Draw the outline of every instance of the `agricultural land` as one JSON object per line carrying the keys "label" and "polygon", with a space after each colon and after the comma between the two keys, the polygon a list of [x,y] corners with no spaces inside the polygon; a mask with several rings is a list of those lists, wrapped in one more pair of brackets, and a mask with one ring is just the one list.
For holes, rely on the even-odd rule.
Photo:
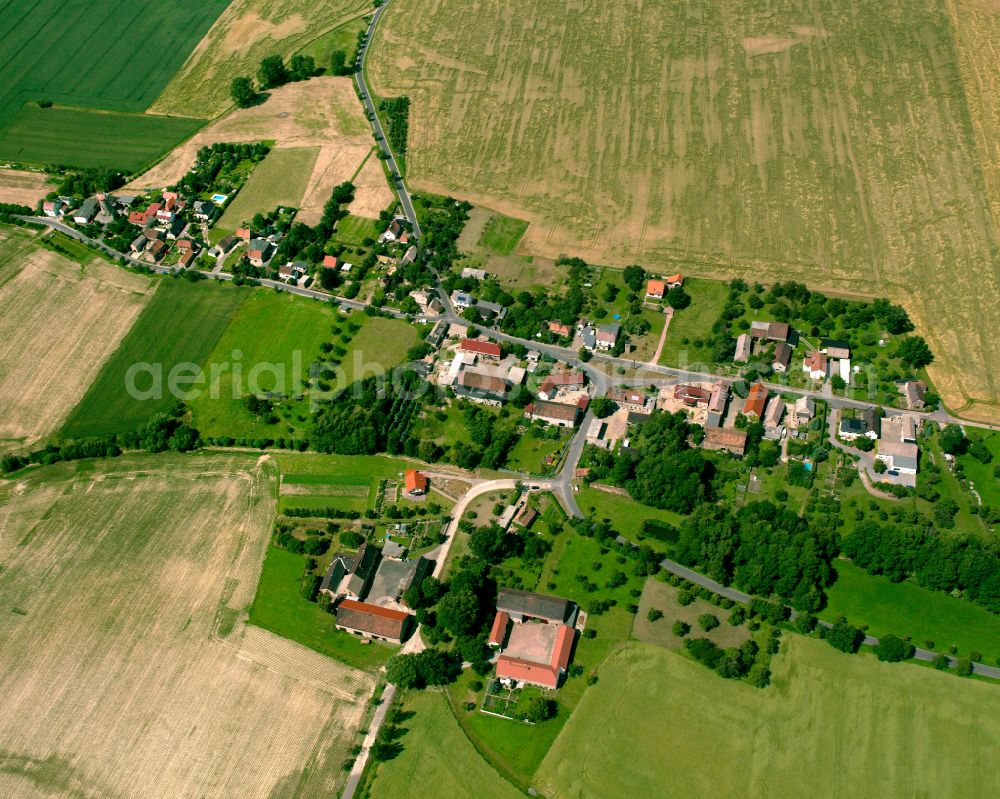
{"label": "agricultural land", "polygon": [[0,242],[5,252],[0,269],[0,405],[5,409],[0,422],[0,449],[29,445],[57,431],[135,322],[155,289],[150,279],[121,270],[91,254],[83,266],[60,254],[39,247],[36,241],[16,229],[5,228]]}
{"label": "agricultural land", "polygon": [[151,107],[151,113],[180,114],[213,118],[232,106],[228,85],[233,76],[253,74],[262,58],[276,53],[284,58],[308,49],[312,43],[321,41],[335,30],[369,13],[372,6],[363,0],[341,0],[319,3],[308,0],[234,0],[227,7]]}
{"label": "agricultural land", "polygon": [[377,159],[368,158],[371,148],[371,135],[349,78],[320,77],[274,89],[263,104],[249,108],[233,110],[192,137],[149,171],[133,180],[126,188],[132,191],[175,184],[193,166],[199,148],[218,142],[274,141],[273,156],[285,149],[320,148],[302,195],[289,204],[299,208],[298,221],[308,224],[316,224],[333,187],[349,180],[357,173],[355,197],[348,209],[362,216],[375,217],[392,202],[392,196]]}
{"label": "agricultural land", "polygon": [[[0,33],[0,48],[6,55],[0,72],[0,159],[85,166],[135,167],[165,151],[198,128],[205,113],[179,114],[193,119],[149,119],[139,116],[154,100],[228,4],[226,0],[180,0],[158,9],[155,14],[132,2],[113,0],[95,6],[86,3],[30,2],[26,0],[6,0],[0,11],[9,22]],[[53,108],[38,108],[40,102],[55,104]]]}
{"label": "agricultural land", "polygon": [[[179,403],[168,389],[169,374],[178,363],[202,366],[247,294],[234,287],[174,280],[163,280],[142,312],[67,419],[61,433],[68,437],[102,436],[135,430],[157,413],[170,411]],[[133,385],[140,390],[133,395],[128,389],[130,370],[137,364],[147,364],[150,368],[135,375]],[[155,374],[163,376],[158,388],[155,381]]]}
{"label": "agricultural land", "polygon": [[1000,358],[998,226],[995,216],[996,151],[988,148],[996,118],[995,46],[982,46],[996,29],[996,14],[985,4],[936,0],[772,3],[608,5],[587,0],[573,14],[539,3],[461,5],[445,1],[392,8],[377,31],[368,63],[375,93],[411,97],[408,176],[418,188],[453,194],[530,222],[520,247],[535,255],[577,254],[595,263],[633,264],[710,276],[800,280],[817,289],[892,298],[903,303],[939,357],[929,372],[949,407],[975,418],[998,417],[1000,389],[994,365]]}
{"label": "agricultural land", "polygon": [[274,467],[252,456],[209,456],[138,456],[79,470],[74,463],[46,467],[17,482],[0,483],[0,549],[5,567],[0,577],[0,597],[8,610],[2,617],[0,751],[0,791],[6,796],[186,796],[221,797],[330,796],[344,780],[341,768],[374,682],[365,674],[242,622],[254,593],[274,513]]}
{"label": "agricultural land", "polygon": [[[670,785],[671,795],[767,796],[815,794],[907,796],[923,793],[990,795],[1000,789],[1000,783],[990,755],[997,736],[998,695],[992,685],[971,684],[956,692],[947,676],[916,668],[899,670],[868,657],[849,657],[818,641],[792,636],[774,662],[774,685],[763,692],[741,683],[715,679],[704,667],[662,649],[635,643],[612,655],[601,671],[600,683],[586,694],[540,768],[535,784],[542,795],[556,797],[626,797],[646,794],[650,785]],[[599,729],[614,729],[613,737],[594,734]]]}
{"label": "agricultural land", "polygon": [[0,203],[10,203],[28,205],[32,205],[49,191],[49,177],[43,173],[11,169],[0,169]]}
{"label": "agricultural land", "polygon": [[301,204],[320,151],[319,147],[275,149],[257,166],[235,199],[226,208],[225,213],[215,227],[230,234],[244,222],[250,221],[256,213],[266,214],[277,208],[286,206],[297,207]]}

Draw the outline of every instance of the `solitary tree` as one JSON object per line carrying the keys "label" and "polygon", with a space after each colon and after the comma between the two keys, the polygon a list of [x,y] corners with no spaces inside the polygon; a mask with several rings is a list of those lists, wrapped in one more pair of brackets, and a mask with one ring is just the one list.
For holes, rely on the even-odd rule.
{"label": "solitary tree", "polygon": [[928,365],[935,359],[925,339],[919,336],[908,336],[901,341],[897,349],[897,354],[901,361],[910,368],[917,369]]}
{"label": "solitary tree", "polygon": [[332,75],[343,75],[348,74],[349,70],[346,69],[346,54],[344,50],[337,49],[332,52],[330,58],[330,70]]}
{"label": "solitary tree", "polygon": [[250,106],[256,97],[256,93],[249,77],[243,76],[234,77],[231,83],[231,97],[233,101],[238,107],[243,108]]}
{"label": "solitary tree", "polygon": [[827,632],[825,638],[830,645],[844,652],[851,653],[855,653],[859,649],[863,636],[860,630],[847,622],[844,618],[840,617]]}
{"label": "solitary tree", "polygon": [[896,662],[908,659],[913,656],[915,649],[913,645],[894,635],[891,634],[881,637],[878,644],[875,648],[875,653],[879,660],[890,662]]}
{"label": "solitary tree", "polygon": [[554,717],[557,712],[557,704],[555,700],[538,696],[529,701],[525,714],[525,718],[530,721],[537,723]]}

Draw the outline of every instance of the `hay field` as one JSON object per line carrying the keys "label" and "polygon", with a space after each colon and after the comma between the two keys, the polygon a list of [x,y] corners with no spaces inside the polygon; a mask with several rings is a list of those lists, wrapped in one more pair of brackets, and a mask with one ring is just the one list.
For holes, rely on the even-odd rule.
{"label": "hay field", "polygon": [[0,203],[15,203],[27,205],[34,207],[35,203],[46,195],[53,187],[46,174],[37,172],[9,169],[0,169]]}
{"label": "hay field", "polygon": [[[162,188],[179,180],[193,165],[199,148],[218,142],[251,142],[271,140],[276,148],[320,147],[320,151],[300,203],[298,220],[310,225],[318,222],[333,187],[352,178],[372,148],[371,132],[349,77],[319,77],[275,89],[265,102],[252,108],[235,110],[208,126],[172,152],[156,166],[131,182],[127,189]],[[381,182],[366,180],[366,200],[380,210],[388,205],[393,196],[384,177]],[[362,201],[360,190],[354,202]]]}
{"label": "hay field", "polygon": [[15,249],[0,275],[0,363],[0,450],[29,444],[56,431],[81,398],[148,302],[154,286],[152,280],[117,268],[97,258],[83,268],[56,253],[39,249],[19,232],[4,240],[4,247]]}
{"label": "hay field", "polygon": [[[813,287],[850,293],[887,294],[906,305],[939,356],[931,375],[952,407],[970,415],[1000,417],[1000,374],[991,366],[1000,361],[1000,259],[964,77],[963,63],[989,74],[982,104],[995,122],[994,62],[987,47],[974,57],[961,54],[942,0],[739,0],[730,4],[579,0],[571,10],[531,0],[433,1],[391,8],[375,37],[369,64],[375,93],[411,97],[408,176],[415,187],[458,195],[530,223],[521,247],[537,255],[577,254],[593,262],[667,268],[680,263],[688,273],[710,276],[802,280]],[[977,3],[982,23],[963,21],[969,36],[984,40],[996,29],[991,4]],[[985,160],[996,161],[995,139],[984,124],[977,140],[995,145]],[[973,0],[950,0],[964,8]]]}
{"label": "hay field", "polygon": [[287,59],[338,27],[371,11],[371,4],[365,0],[332,0],[320,3],[312,0],[234,0],[217,20],[150,108],[151,113],[190,115],[213,118],[233,106],[229,91],[231,78],[238,75],[254,76],[259,62],[267,55],[278,54]]}
{"label": "hay field", "polygon": [[266,214],[280,206],[297,207],[302,200],[320,151],[320,147],[304,147],[300,148],[278,148],[271,150],[262,162],[255,167],[246,183],[229,205],[216,227],[231,233],[245,221],[249,222],[257,213]]}
{"label": "hay field", "polygon": [[[1000,695],[996,687],[906,664],[880,664],[871,655],[847,656],[819,640],[786,635],[782,653],[774,661],[774,684],[765,690],[721,678],[696,662],[656,647],[635,643],[616,653],[602,666],[599,685],[587,692],[542,764],[533,782],[541,794],[555,799],[598,796],[609,799],[651,795],[652,786],[665,786],[669,796],[822,797],[845,796],[994,796],[1000,789],[1000,755],[996,746],[1000,730]],[[596,729],[615,729],[614,736],[594,735]]]}
{"label": "hay field", "polygon": [[28,798],[57,796],[172,797],[304,797],[333,795],[343,778],[341,767],[373,685],[369,676],[243,623],[243,611],[253,596],[274,513],[274,467],[244,456],[139,456],[94,464],[63,464],[30,473],[19,481],[0,484],[0,521],[5,567],[0,577],[0,599],[8,610],[0,618],[0,795]]}

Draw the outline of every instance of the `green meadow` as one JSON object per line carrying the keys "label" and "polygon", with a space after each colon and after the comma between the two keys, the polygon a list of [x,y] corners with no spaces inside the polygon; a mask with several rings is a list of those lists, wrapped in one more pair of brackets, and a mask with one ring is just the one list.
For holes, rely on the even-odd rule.
{"label": "green meadow", "polygon": [[[170,372],[178,364],[202,365],[247,295],[244,290],[232,286],[205,282],[193,283],[177,279],[164,279],[116,351],[106,363],[83,398],[70,414],[61,432],[68,438],[105,435],[127,432],[139,427],[156,413],[169,411],[179,403],[168,389]],[[130,371],[138,364],[148,364],[134,376],[133,384],[142,394],[136,398],[127,389]],[[156,391],[150,371],[162,375],[162,388]]]}
{"label": "green meadow", "polygon": [[301,204],[319,153],[319,147],[274,148],[254,169],[246,183],[226,209],[224,214],[215,227],[230,233],[247,223],[258,213],[267,214],[280,206],[298,208]]}

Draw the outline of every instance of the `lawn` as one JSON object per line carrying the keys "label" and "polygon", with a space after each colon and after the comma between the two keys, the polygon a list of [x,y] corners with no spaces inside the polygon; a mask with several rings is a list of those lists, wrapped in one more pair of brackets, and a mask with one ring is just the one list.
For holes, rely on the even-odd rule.
{"label": "lawn", "polygon": [[519,799],[523,794],[502,780],[476,750],[463,733],[449,708],[447,700],[440,693],[428,691],[407,693],[401,707],[410,717],[401,725],[409,731],[399,740],[403,752],[394,759],[378,765],[369,795],[373,799],[426,799],[431,785],[433,795],[453,799]]}
{"label": "lawn", "polygon": [[396,650],[380,642],[364,643],[354,635],[334,629],[335,616],[320,609],[318,604],[307,601],[299,593],[300,582],[305,568],[306,556],[294,554],[275,546],[269,546],[255,597],[249,611],[249,623],[258,626],[364,671],[375,672]]}
{"label": "lawn", "polygon": [[59,164],[83,168],[106,168],[134,171],[146,165],[193,134],[204,124],[204,120],[194,118],[159,116],[59,107],[44,109],[27,105],[18,111],[11,121],[0,130],[0,159],[16,162],[42,165]]}
{"label": "lawn", "polygon": [[628,497],[604,491],[582,484],[577,496],[577,502],[586,514],[593,513],[597,519],[608,519],[616,531],[633,540],[637,540],[642,532],[644,522],[649,519],[661,521],[674,525],[678,524],[684,519],[679,514],[646,506]]}
{"label": "lawn", "polygon": [[[0,49],[6,55],[0,68],[0,130],[27,101],[46,101],[79,107],[134,112],[144,111],[168,82],[228,4],[230,0],[180,0],[159,6],[154,14],[132,0],[106,0],[100,3],[66,3],[53,0],[6,0],[1,11],[7,23],[0,32]],[[107,140],[125,140],[116,134],[120,119],[106,117],[104,133]],[[65,117],[48,120],[47,127],[64,124]],[[63,137],[75,146],[66,152],[73,152],[77,141],[74,134]],[[49,159],[65,163],[69,159]],[[97,142],[95,123],[92,133]],[[5,151],[0,157],[11,158]]]}
{"label": "lawn", "polygon": [[508,455],[506,468],[537,475],[550,474],[553,470],[551,466],[546,466],[544,462],[546,458],[559,452],[567,441],[571,438],[571,432],[565,432],[560,429],[557,439],[539,438],[527,433],[521,435]]}
{"label": "lawn", "polygon": [[499,214],[493,214],[486,223],[478,243],[483,248],[499,255],[507,256],[512,254],[528,227],[529,223],[523,220],[509,217]]}
{"label": "lawn", "polygon": [[[175,366],[202,366],[247,295],[243,290],[232,286],[204,282],[194,283],[177,279],[164,279],[117,349],[105,364],[82,399],[70,414],[62,429],[62,434],[70,438],[113,434],[135,430],[157,413],[170,411],[179,401],[170,388],[170,375]],[[129,392],[130,372],[135,365],[145,365],[133,378],[137,396]],[[158,387],[155,377],[158,373],[161,378]]]}
{"label": "lawn", "polygon": [[962,455],[958,459],[962,466],[967,479],[974,483],[975,489],[982,497],[983,503],[994,508],[1000,507],[1000,479],[994,474],[994,470],[1000,463],[1000,433],[982,431],[971,428],[966,428],[966,434],[971,440],[979,439],[983,441],[992,453],[993,459],[990,463],[985,464],[968,454]]}
{"label": "lawn", "polygon": [[[848,561],[838,560],[833,563],[839,578],[827,592],[828,606],[819,614],[822,619],[833,620],[842,614],[856,625],[867,624],[871,634],[877,637],[887,633],[911,637],[916,646],[944,651],[951,645],[957,645],[959,655],[966,656],[973,651],[982,652],[985,662],[993,664],[1000,660],[1000,617],[971,602],[921,587],[911,582],[894,583],[884,577],[871,575]],[[926,647],[927,640],[933,641],[934,647]]]}
{"label": "lawn", "polygon": [[719,317],[728,297],[728,287],[721,281],[692,278],[685,278],[684,290],[691,296],[692,302],[687,308],[674,312],[664,343],[659,362],[664,365],[686,367],[695,362],[702,362],[706,356],[691,346],[691,341],[710,337],[712,333],[712,326]]}
{"label": "lawn", "polygon": [[[925,796],[996,795],[1000,789],[995,742],[1000,734],[1000,692],[994,687],[911,666],[879,663],[870,655],[851,656],[838,652],[823,641],[786,634],[781,653],[773,659],[773,685],[762,690],[742,682],[725,680],[694,661],[657,647],[634,642],[616,653],[602,665],[600,682],[585,695],[533,780],[540,794],[555,799],[597,796],[607,799],[649,796],[656,786],[669,786],[670,796]],[[596,730],[614,730],[614,735],[595,734]]]}
{"label": "lawn", "polygon": [[216,228],[230,233],[250,222],[256,213],[267,214],[279,207],[300,207],[320,151],[320,147],[291,147],[272,149],[262,162],[256,166],[243,187],[227,207]]}
{"label": "lawn", "polygon": [[382,233],[386,226],[377,219],[370,219],[353,215],[349,215],[337,223],[334,238],[339,242],[348,246],[361,246],[365,239],[377,240],[378,236]]}
{"label": "lawn", "polygon": [[[190,402],[196,427],[206,436],[253,437],[303,437],[311,418],[309,396],[310,365],[321,359],[320,345],[331,338],[331,325],[335,316],[328,305],[293,295],[260,288],[251,290],[225,329],[207,360],[208,368],[220,367],[199,396]],[[263,418],[252,415],[245,405],[245,399],[251,393],[260,396],[272,391],[285,397],[275,402],[277,422],[270,424]],[[223,372],[221,367],[227,364],[234,365]]]}
{"label": "lawn", "polygon": [[82,265],[88,264],[96,258],[104,258],[110,260],[103,251],[93,249],[85,244],[58,231],[53,231],[37,239],[38,243]]}
{"label": "lawn", "polygon": [[[928,0],[737,0],[728,4],[582,0],[569,15],[562,6],[533,3],[517,14],[505,3],[444,1],[417,5],[407,14],[387,14],[374,36],[368,64],[374,93],[410,97],[412,141],[406,158],[414,187],[467,199],[531,222],[519,247],[537,256],[575,255],[596,263],[764,282],[796,280],[818,289],[901,301],[938,356],[930,375],[950,407],[998,415],[1000,337],[980,334],[1000,328],[1000,283],[996,263],[995,93],[996,17],[975,3]],[[983,101],[971,116],[970,96]]]}

